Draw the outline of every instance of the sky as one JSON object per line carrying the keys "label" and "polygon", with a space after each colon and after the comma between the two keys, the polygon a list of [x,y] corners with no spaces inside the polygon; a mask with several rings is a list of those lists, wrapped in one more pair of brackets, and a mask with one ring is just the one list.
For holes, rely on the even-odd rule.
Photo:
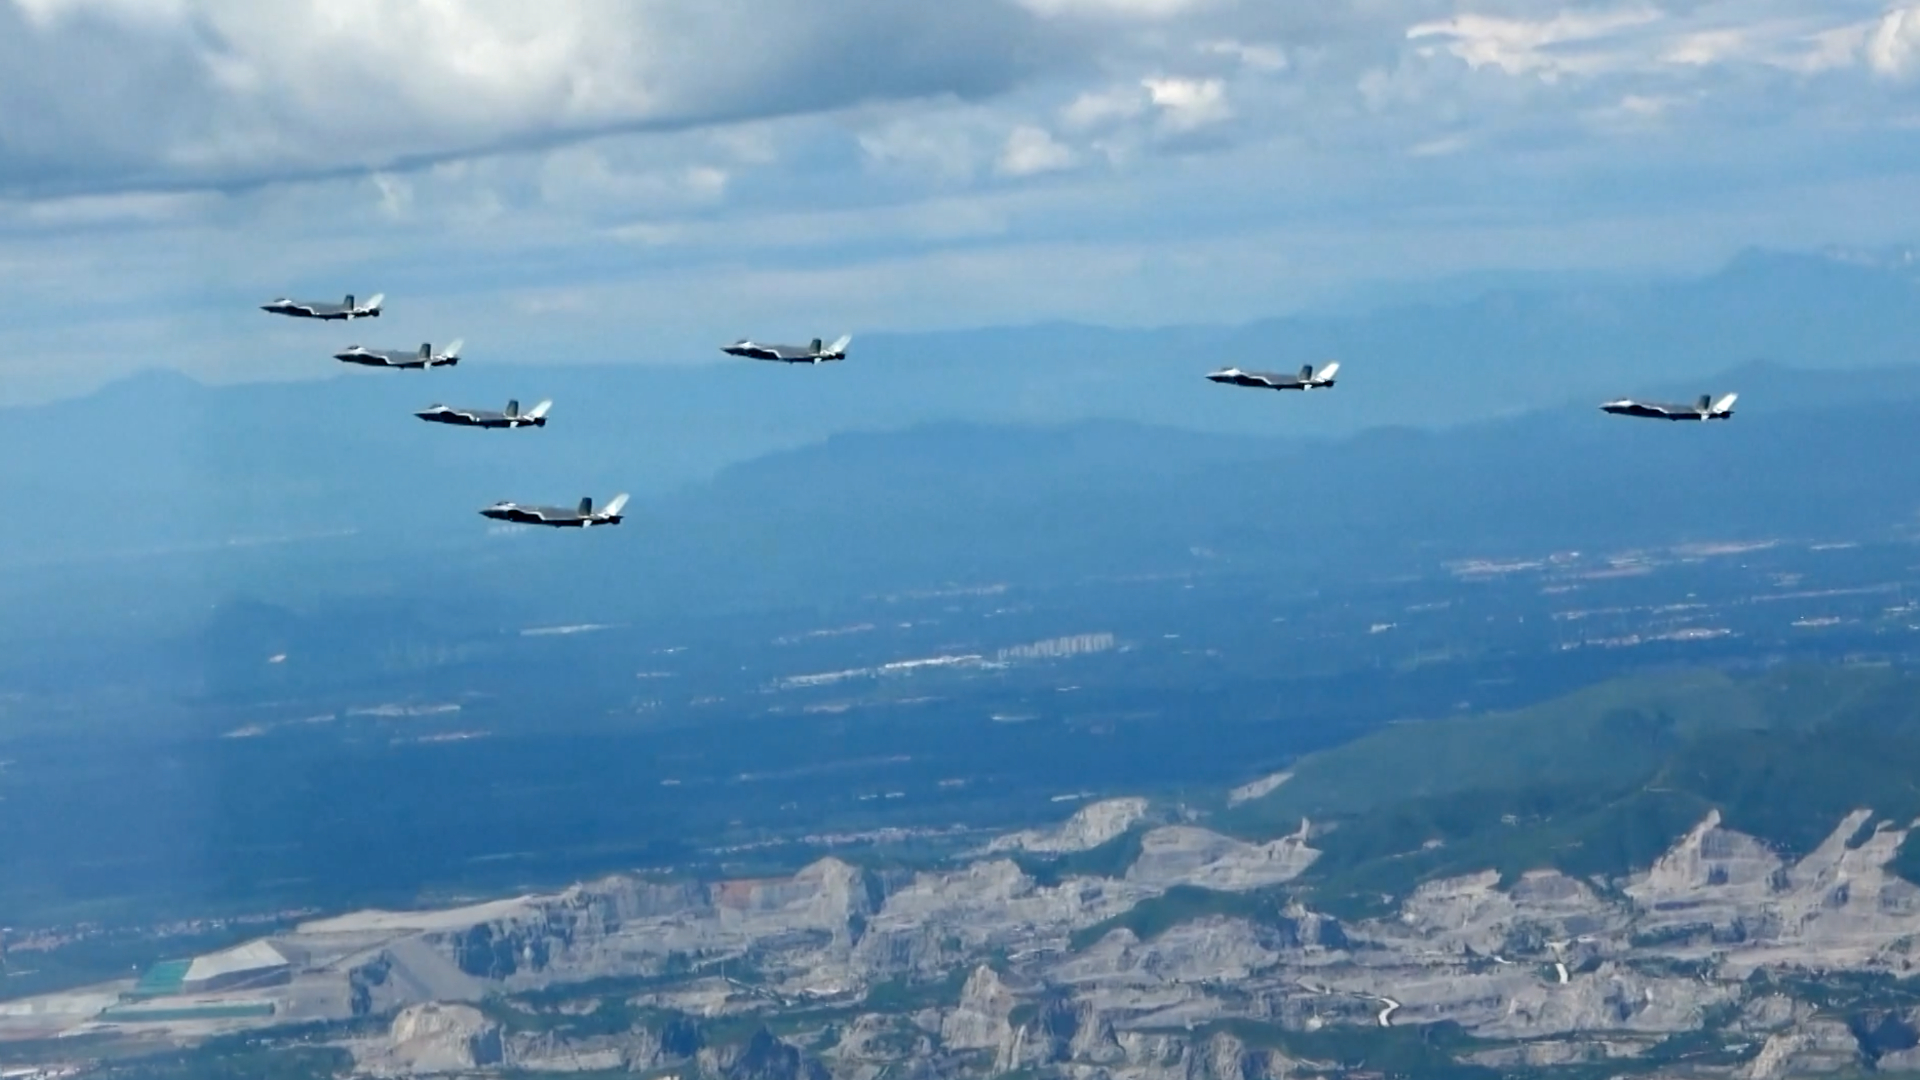
{"label": "sky", "polygon": [[[1854,0],[979,0],[540,0],[0,0],[0,404],[68,396],[145,367],[170,367],[213,381],[329,374],[342,334],[385,348],[464,337],[467,360],[661,362],[717,359],[721,342],[1074,320],[1125,326],[1246,321],[1348,299],[1380,284],[1499,269],[1703,273],[1746,246],[1886,245],[1920,236],[1920,4]],[[258,312],[276,295],[334,299],[349,291],[390,297],[380,322],[322,328]]]}

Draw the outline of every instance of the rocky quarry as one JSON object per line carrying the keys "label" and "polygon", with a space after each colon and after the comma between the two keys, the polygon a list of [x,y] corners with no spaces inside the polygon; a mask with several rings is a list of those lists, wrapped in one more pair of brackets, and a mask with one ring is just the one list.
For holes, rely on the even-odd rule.
{"label": "rocky quarry", "polygon": [[[1267,844],[1246,843],[1191,825],[1147,826],[1140,801],[1090,805],[1061,829],[1004,836],[962,866],[908,874],[880,874],[827,858],[790,877],[698,884],[611,877],[558,892],[430,913],[367,912],[307,924],[274,943],[303,962],[291,992],[337,983],[349,1015],[392,1022],[344,1040],[363,1074],[648,1072],[745,1079],[1033,1074],[1140,1080],[1227,1080],[1343,1072],[1404,1035],[1445,1048],[1449,1061],[1508,1072],[1602,1063],[1618,1074],[1672,1070],[1760,1079],[1829,1071],[1920,1067],[1920,1003],[1874,1003],[1873,992],[1913,970],[1920,891],[1887,869],[1908,827],[1858,810],[1803,859],[1788,861],[1709,815],[1652,866],[1624,880],[1582,880],[1545,870],[1504,881],[1495,871],[1424,883],[1384,917],[1343,921],[1306,907],[1284,887],[1315,864],[1312,826]],[[1139,828],[1138,855],[1119,876],[1037,879],[1014,856],[1087,849]],[[1836,1012],[1834,987],[1857,989],[1864,1012]],[[1795,979],[1818,977],[1825,999],[1795,991]]]}

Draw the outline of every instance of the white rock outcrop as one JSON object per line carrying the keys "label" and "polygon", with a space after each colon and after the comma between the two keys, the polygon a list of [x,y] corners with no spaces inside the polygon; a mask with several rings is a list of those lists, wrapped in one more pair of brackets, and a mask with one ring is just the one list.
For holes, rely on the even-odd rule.
{"label": "white rock outcrop", "polygon": [[391,1024],[388,1057],[407,1072],[418,1074],[462,1071],[500,1064],[503,1059],[501,1030],[477,1009],[466,1005],[429,1003],[409,1007],[401,1011]]}
{"label": "white rock outcrop", "polygon": [[987,852],[1023,851],[1039,854],[1057,854],[1089,850],[1117,838],[1146,816],[1149,804],[1147,799],[1134,797],[1108,800],[1087,804],[1057,828],[1042,830],[1026,830],[995,838],[987,847]]}

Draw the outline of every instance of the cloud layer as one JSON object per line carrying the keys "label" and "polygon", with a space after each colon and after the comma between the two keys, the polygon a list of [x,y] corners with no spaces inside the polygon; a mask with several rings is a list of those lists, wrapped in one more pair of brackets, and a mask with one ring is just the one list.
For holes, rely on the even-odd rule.
{"label": "cloud layer", "polygon": [[781,332],[787,323],[913,327],[1061,317],[1144,323],[1258,317],[1386,279],[1503,267],[1700,268],[1744,244],[1907,239],[1919,225],[1920,5],[1863,0],[1520,0],[948,0],[944,3],[642,0],[0,0],[0,265],[11,269],[0,303],[28,314],[3,331],[17,395],[63,392],[144,359],[219,377],[300,374],[305,359],[247,356],[259,327],[203,320],[277,291],[387,291],[481,343],[602,359],[660,359],[708,352],[708,339]]}

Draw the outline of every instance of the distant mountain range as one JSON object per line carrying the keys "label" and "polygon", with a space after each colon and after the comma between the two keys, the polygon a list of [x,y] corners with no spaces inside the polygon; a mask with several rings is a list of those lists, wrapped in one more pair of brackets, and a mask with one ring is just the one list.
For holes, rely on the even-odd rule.
{"label": "distant mountain range", "polygon": [[[240,589],[265,597],[437,589],[562,606],[555,618],[717,603],[812,603],[840,596],[947,582],[1058,580],[1196,567],[1314,575],[1403,573],[1453,558],[1764,536],[1845,537],[1902,528],[1920,508],[1920,367],[1824,373],[1754,363],[1705,381],[1744,394],[1732,422],[1700,425],[1606,417],[1588,403],[1438,431],[1389,426],[1340,439],[1260,439],[1101,420],[1044,426],[935,423],[889,432],[853,432],[721,469],[711,480],[636,500],[621,528],[583,535],[491,526],[474,512],[491,499],[605,498],[624,486],[614,459],[595,450],[618,441],[618,431],[555,427],[523,432],[445,431],[376,411],[364,381],[324,384],[298,409],[222,408],[230,398],[294,392],[288,388],[209,389],[154,376],[82,402],[22,414],[0,430],[7,489],[27,512],[0,519],[0,555],[12,568],[7,595],[45,587],[43,599],[69,605],[75,586],[110,579],[164,592],[171,582],[195,598]],[[1269,402],[1276,409],[1314,408],[1331,395]],[[167,553],[188,563],[143,561],[133,553]]]}
{"label": "distant mountain range", "polygon": [[[331,376],[311,382],[237,385],[201,392],[182,380],[150,375],[109,387],[86,399],[4,413],[10,446],[43,443],[48,428],[78,439],[76,469],[91,474],[129,467],[124,451],[134,448],[207,483],[224,478],[211,460],[308,452],[288,442],[293,429],[310,427],[332,443],[331,452],[370,463],[401,454],[430,466],[454,465],[478,444],[423,430],[405,414],[435,401],[497,407],[510,397],[556,399],[554,422],[536,459],[550,477],[613,482],[656,493],[710,476],[717,468],[847,431],[890,430],[925,422],[1058,423],[1104,418],[1226,434],[1328,437],[1384,426],[1440,427],[1683,383],[1689,393],[1707,392],[1709,376],[1759,359],[1819,372],[1912,362],[1920,337],[1915,268],[1901,259],[1749,252],[1708,278],[1664,283],[1603,285],[1541,274],[1533,288],[1511,275],[1469,298],[1323,316],[1274,319],[1244,326],[1122,330],[1061,323],[933,334],[860,334],[846,363],[790,367],[712,356],[708,363],[555,365],[490,362],[484,342],[474,342],[462,366],[430,373],[339,371],[323,343],[314,346],[313,371]],[[1212,386],[1200,376],[1217,365],[1286,370],[1332,359],[1343,361],[1340,391],[1310,400]]]}

